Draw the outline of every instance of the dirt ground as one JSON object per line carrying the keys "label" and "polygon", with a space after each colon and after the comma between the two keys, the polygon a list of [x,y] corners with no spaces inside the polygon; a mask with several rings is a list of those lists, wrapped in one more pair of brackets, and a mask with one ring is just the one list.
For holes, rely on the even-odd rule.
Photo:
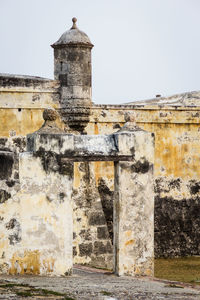
{"label": "dirt ground", "polygon": [[185,284],[174,282],[155,280],[148,278],[118,277],[111,273],[102,270],[98,270],[75,265],[73,275],[68,277],[51,277],[27,276],[0,276],[0,299],[18,300],[19,299],[41,299],[54,299],[73,300],[71,299],[98,300],[159,300],[163,299],[178,300],[200,300],[200,287],[196,286],[196,287]]}

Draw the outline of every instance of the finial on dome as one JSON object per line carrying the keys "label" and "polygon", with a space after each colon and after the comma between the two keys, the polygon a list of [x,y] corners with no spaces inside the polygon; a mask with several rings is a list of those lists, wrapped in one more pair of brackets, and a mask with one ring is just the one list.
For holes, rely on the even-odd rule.
{"label": "finial on dome", "polygon": [[73,26],[72,25],[71,29],[77,29],[77,24],[76,26],[77,18],[75,17],[72,18]]}

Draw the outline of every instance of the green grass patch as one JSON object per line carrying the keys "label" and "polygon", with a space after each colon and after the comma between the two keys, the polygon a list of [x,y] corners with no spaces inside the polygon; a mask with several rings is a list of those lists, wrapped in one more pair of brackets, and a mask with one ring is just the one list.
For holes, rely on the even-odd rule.
{"label": "green grass patch", "polygon": [[65,300],[74,300],[74,298],[69,297],[62,293],[50,290],[42,289],[35,289],[35,293],[36,292],[40,293],[36,295],[51,295],[60,296],[64,297]]}
{"label": "green grass patch", "polygon": [[105,291],[104,291],[99,292],[103,295],[107,296],[111,296],[113,294],[111,292]]}
{"label": "green grass patch", "polygon": [[34,295],[30,292],[32,291],[21,291],[23,292],[19,291],[16,291],[16,295],[23,297],[29,297]]}
{"label": "green grass patch", "polygon": [[15,291],[15,293],[19,296],[23,297],[38,296],[47,296],[52,295],[57,296],[61,296],[63,300],[74,300],[76,299],[66,296],[66,294],[61,293],[49,290],[43,289],[37,289],[31,288],[30,290],[26,291]]}
{"label": "green grass patch", "polygon": [[172,281],[179,281],[183,282],[196,284],[200,284],[200,257],[196,257],[191,257],[173,258],[167,259],[163,258],[155,259],[155,277],[162,279],[166,279]]}
{"label": "green grass patch", "polygon": [[43,289],[36,289],[33,291],[40,293],[38,294],[46,295],[50,295],[61,296],[65,296],[63,295],[65,294],[54,291]]}
{"label": "green grass patch", "polygon": [[0,284],[0,287],[5,288],[22,287],[31,287],[27,284],[23,284],[11,283],[6,283],[4,284]]}
{"label": "green grass patch", "polygon": [[[63,300],[75,300],[75,299],[68,296],[66,294],[50,290],[39,288],[35,288],[27,284],[8,283],[2,283],[1,285],[0,283],[0,287],[3,288],[12,290],[17,295],[24,298],[34,296],[46,296],[51,295],[58,296],[62,297]],[[23,290],[23,288],[26,288],[26,290]],[[21,287],[21,290],[18,289]]]}

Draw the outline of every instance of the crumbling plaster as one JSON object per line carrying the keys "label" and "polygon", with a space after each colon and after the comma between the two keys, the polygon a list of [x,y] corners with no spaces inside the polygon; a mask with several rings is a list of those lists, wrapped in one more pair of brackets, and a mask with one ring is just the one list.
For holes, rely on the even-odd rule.
{"label": "crumbling plaster", "polygon": [[[153,191],[153,167],[154,135],[146,132],[135,127],[125,126],[115,134],[107,135],[79,135],[67,134],[58,128],[55,122],[57,114],[49,110],[43,113],[45,122],[41,129],[27,136],[27,152],[20,153],[18,169],[19,179],[19,188],[15,194],[4,199],[1,213],[6,215],[5,220],[2,216],[1,227],[6,229],[2,238],[1,272],[10,274],[67,275],[71,274],[73,265],[72,250],[73,216],[73,199],[72,195],[74,174],[73,167],[74,161],[100,161],[104,160],[115,161],[116,170],[115,175],[114,238],[113,248],[108,241],[105,247],[101,241],[94,241],[90,242],[91,248],[90,259],[94,258],[99,264],[99,255],[103,262],[109,262],[106,254],[110,254],[111,261],[112,248],[116,249],[114,253],[116,270],[117,275],[153,275],[153,254],[154,250],[153,243],[153,206],[154,202]],[[139,211],[144,211],[144,216],[142,226],[147,222],[148,234],[143,239],[143,244],[136,228],[139,228],[137,207]],[[90,226],[90,232],[97,230],[97,239],[108,238],[108,229],[104,226],[104,232],[101,227]],[[100,223],[96,223],[94,207],[89,216],[89,225],[105,225],[105,218],[98,216]],[[125,235],[127,230],[134,239],[137,250],[134,255],[130,247],[130,243],[123,239],[125,229]],[[135,201],[133,213],[131,220],[129,214],[122,212],[127,210],[127,199]],[[80,256],[89,256],[85,244],[79,244]],[[123,175],[130,177],[129,183],[130,187],[126,188],[123,183]],[[133,193],[132,184],[138,185],[139,189]],[[6,152],[6,160],[10,159]],[[87,241],[86,234],[83,241]],[[10,212],[7,217],[8,207]],[[145,186],[141,191],[141,185]]]}
{"label": "crumbling plaster", "polygon": [[[189,255],[190,253],[195,255],[199,254],[199,228],[198,217],[194,212],[199,210],[199,170],[198,166],[199,158],[199,121],[200,107],[180,105],[174,106],[167,105],[159,106],[146,103],[145,106],[135,105],[123,105],[119,106],[107,105],[92,105],[90,115],[90,121],[84,130],[89,134],[109,134],[117,131],[124,123],[124,115],[128,112],[134,115],[137,123],[140,127],[155,134],[155,202],[155,256]],[[112,267],[111,256],[112,238],[112,215],[107,214],[112,205],[114,186],[114,167],[113,162],[102,162],[80,163],[76,162],[74,168],[75,179],[74,187],[74,262],[108,267]],[[39,129],[43,123],[42,112],[47,107],[56,108],[59,112],[57,81],[50,81],[52,87],[55,83],[56,87],[47,94],[45,88],[38,83],[41,95],[45,95],[39,103],[33,101],[33,92],[36,88],[34,83],[26,83],[26,78],[22,84],[19,79],[17,87],[4,82],[1,88],[1,105],[0,112],[2,116],[1,141],[1,148],[13,151],[13,147],[2,144],[11,144],[13,139],[24,140],[25,135]],[[95,220],[92,225],[87,212],[91,210],[103,216],[101,221]],[[174,208],[178,217],[172,219],[172,215],[168,213],[166,204]],[[96,246],[103,247],[98,261],[96,257]],[[58,126],[64,129],[64,125],[61,120],[56,120]],[[46,95],[51,95],[51,102],[47,101]],[[5,192],[10,194],[11,188],[6,187]],[[90,200],[92,193],[97,204]],[[19,92],[23,85],[23,93]],[[83,199],[81,205],[78,199]],[[11,99],[9,103],[6,99]],[[106,205],[106,201],[111,204]],[[100,230],[105,232],[100,234]]]}
{"label": "crumbling plaster", "polygon": [[[78,134],[97,135],[113,134],[123,126],[126,114],[132,115],[140,128],[155,134],[154,177],[155,207],[155,256],[173,256],[200,255],[200,225],[199,221],[200,193],[199,142],[200,122],[200,92],[192,92],[142,101],[132,102],[120,105],[94,105],[91,98],[91,50],[93,46],[86,34],[79,30],[76,25],[77,18],[73,18],[73,27],[64,33],[58,41],[52,45],[54,49],[54,56],[55,80],[51,80],[37,77],[0,74],[0,116],[2,121],[0,125],[0,161],[2,165],[1,179],[0,202],[3,210],[14,199],[19,190],[19,153],[26,151],[26,135],[37,131],[43,124],[42,114],[45,108],[52,108],[56,110],[60,117],[55,120],[57,126],[62,132]],[[114,173],[114,163],[110,161],[80,162],[80,156],[74,164],[73,205],[73,250],[75,263],[83,263],[112,269],[113,225]],[[14,227],[13,240],[19,238],[21,233],[17,219],[11,216],[14,211],[18,211],[16,200],[13,205],[13,209],[3,222],[5,216],[0,216],[3,226]],[[55,158],[49,154],[46,164],[46,168],[50,167]],[[45,148],[48,152],[52,146],[47,143]],[[61,149],[57,140],[54,146]],[[56,168],[61,170],[57,159]]]}

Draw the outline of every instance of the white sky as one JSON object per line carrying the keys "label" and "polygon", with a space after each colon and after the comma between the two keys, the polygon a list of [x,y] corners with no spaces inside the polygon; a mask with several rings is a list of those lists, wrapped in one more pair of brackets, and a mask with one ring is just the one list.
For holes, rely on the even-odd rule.
{"label": "white sky", "polygon": [[157,94],[164,96],[194,90],[200,90],[200,0],[0,0],[0,72],[5,73],[34,75],[53,79],[53,49],[49,46],[56,41],[62,33],[71,27],[71,19],[75,16],[78,20],[77,24],[80,29],[87,33],[92,42],[95,46],[92,51],[93,81],[93,102],[105,104],[117,104],[136,100],[152,98]]}

